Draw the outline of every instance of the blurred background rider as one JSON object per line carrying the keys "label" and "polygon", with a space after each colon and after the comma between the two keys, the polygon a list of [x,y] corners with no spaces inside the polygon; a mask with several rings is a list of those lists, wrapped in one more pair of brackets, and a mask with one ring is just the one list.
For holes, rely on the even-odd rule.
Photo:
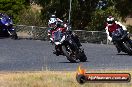
{"label": "blurred background rider", "polygon": [[[116,30],[117,29],[123,29],[125,33],[126,32],[127,34],[127,29],[124,25],[117,21],[114,20],[116,19],[112,16],[109,16],[107,19],[105,28],[107,35],[107,39],[110,41],[112,41],[112,32]],[[117,46],[117,49],[118,53],[122,50],[118,49],[118,47]]]}

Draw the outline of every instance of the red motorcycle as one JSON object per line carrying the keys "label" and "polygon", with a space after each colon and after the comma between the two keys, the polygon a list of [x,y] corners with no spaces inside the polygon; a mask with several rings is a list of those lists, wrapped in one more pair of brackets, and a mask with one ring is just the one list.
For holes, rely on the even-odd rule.
{"label": "red motorcycle", "polygon": [[67,57],[67,59],[71,62],[75,62],[79,59],[81,62],[85,62],[87,59],[86,54],[85,56],[84,50],[80,47],[81,45],[78,39],[73,33],[73,32],[69,30],[71,29],[67,29],[63,27],[58,27],[57,29],[52,32],[53,43],[55,44],[56,51],[57,49],[60,53],[61,54]]}

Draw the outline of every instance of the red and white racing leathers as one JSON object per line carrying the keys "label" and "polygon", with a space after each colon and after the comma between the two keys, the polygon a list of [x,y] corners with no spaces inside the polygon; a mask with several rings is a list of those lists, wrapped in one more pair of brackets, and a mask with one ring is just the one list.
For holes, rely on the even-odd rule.
{"label": "red and white racing leathers", "polygon": [[127,31],[126,27],[119,22],[115,21],[114,23],[110,25],[111,24],[106,23],[106,27],[105,28],[107,35],[107,39],[110,41],[112,41],[112,38],[110,34],[117,29],[121,27],[123,30]]}

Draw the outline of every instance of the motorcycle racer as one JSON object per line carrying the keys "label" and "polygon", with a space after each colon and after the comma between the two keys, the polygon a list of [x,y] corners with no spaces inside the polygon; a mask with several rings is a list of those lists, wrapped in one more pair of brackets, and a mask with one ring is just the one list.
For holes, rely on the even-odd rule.
{"label": "motorcycle racer", "polygon": [[55,15],[51,15],[51,16],[48,22],[48,36],[49,36],[51,41],[53,41],[53,38],[51,37],[52,31],[57,30],[55,29],[59,26],[57,26],[58,24],[64,22],[60,19],[58,17],[57,19]]}
{"label": "motorcycle racer", "polygon": [[[53,53],[57,55],[58,56],[60,56],[58,55],[62,53],[58,51],[61,51],[57,49],[58,45],[62,43],[64,39],[65,38],[61,36],[66,32],[68,32],[73,34],[73,38],[79,47],[82,46],[77,35],[73,33],[72,33],[71,28],[68,24],[68,22],[64,21],[60,20],[62,19],[56,18],[56,16],[55,15],[51,15],[51,16],[48,23],[49,28],[48,29],[48,35],[50,39],[50,43],[51,42],[55,44],[55,51]],[[62,31],[59,36],[58,34],[57,36],[58,32],[57,34],[55,33],[59,30],[58,29]],[[62,39],[60,41],[56,41],[56,37],[57,39],[60,38]]]}
{"label": "motorcycle racer", "polygon": [[57,38],[59,38],[58,35],[55,34],[55,33],[58,29],[62,29],[63,32],[65,32],[66,28],[64,28],[64,25],[62,20],[58,18],[54,15],[51,15],[51,16],[48,22],[48,28],[49,26],[48,31],[48,35],[50,39],[50,42],[52,42],[55,43],[55,48],[55,51],[53,53],[57,55],[58,57],[60,53],[58,49],[57,50],[57,45],[61,43],[61,41],[57,42],[56,43],[55,42],[56,37]]}
{"label": "motorcycle racer", "polygon": [[[124,31],[125,32],[127,33],[127,30],[125,26],[119,22],[117,21],[115,21],[114,17],[110,16],[107,18],[107,20],[105,28],[107,34],[107,38],[111,43],[112,41],[112,32],[116,30],[117,29],[122,28]],[[118,49],[117,45],[116,47],[119,54],[120,50],[121,49]]]}
{"label": "motorcycle racer", "polygon": [[17,39],[18,37],[16,32],[13,26],[13,22],[11,16],[10,18],[7,14],[3,13],[0,13],[0,34],[4,35],[5,36],[9,36],[13,39]]}

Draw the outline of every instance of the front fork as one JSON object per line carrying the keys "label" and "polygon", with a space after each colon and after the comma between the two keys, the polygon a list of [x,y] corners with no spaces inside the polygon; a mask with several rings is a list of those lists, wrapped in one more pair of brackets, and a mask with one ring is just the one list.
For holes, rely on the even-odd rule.
{"label": "front fork", "polygon": [[10,35],[12,35],[16,32],[14,28],[8,28],[7,30]]}
{"label": "front fork", "polygon": [[131,47],[132,49],[132,40],[128,37],[127,36],[127,40]]}

